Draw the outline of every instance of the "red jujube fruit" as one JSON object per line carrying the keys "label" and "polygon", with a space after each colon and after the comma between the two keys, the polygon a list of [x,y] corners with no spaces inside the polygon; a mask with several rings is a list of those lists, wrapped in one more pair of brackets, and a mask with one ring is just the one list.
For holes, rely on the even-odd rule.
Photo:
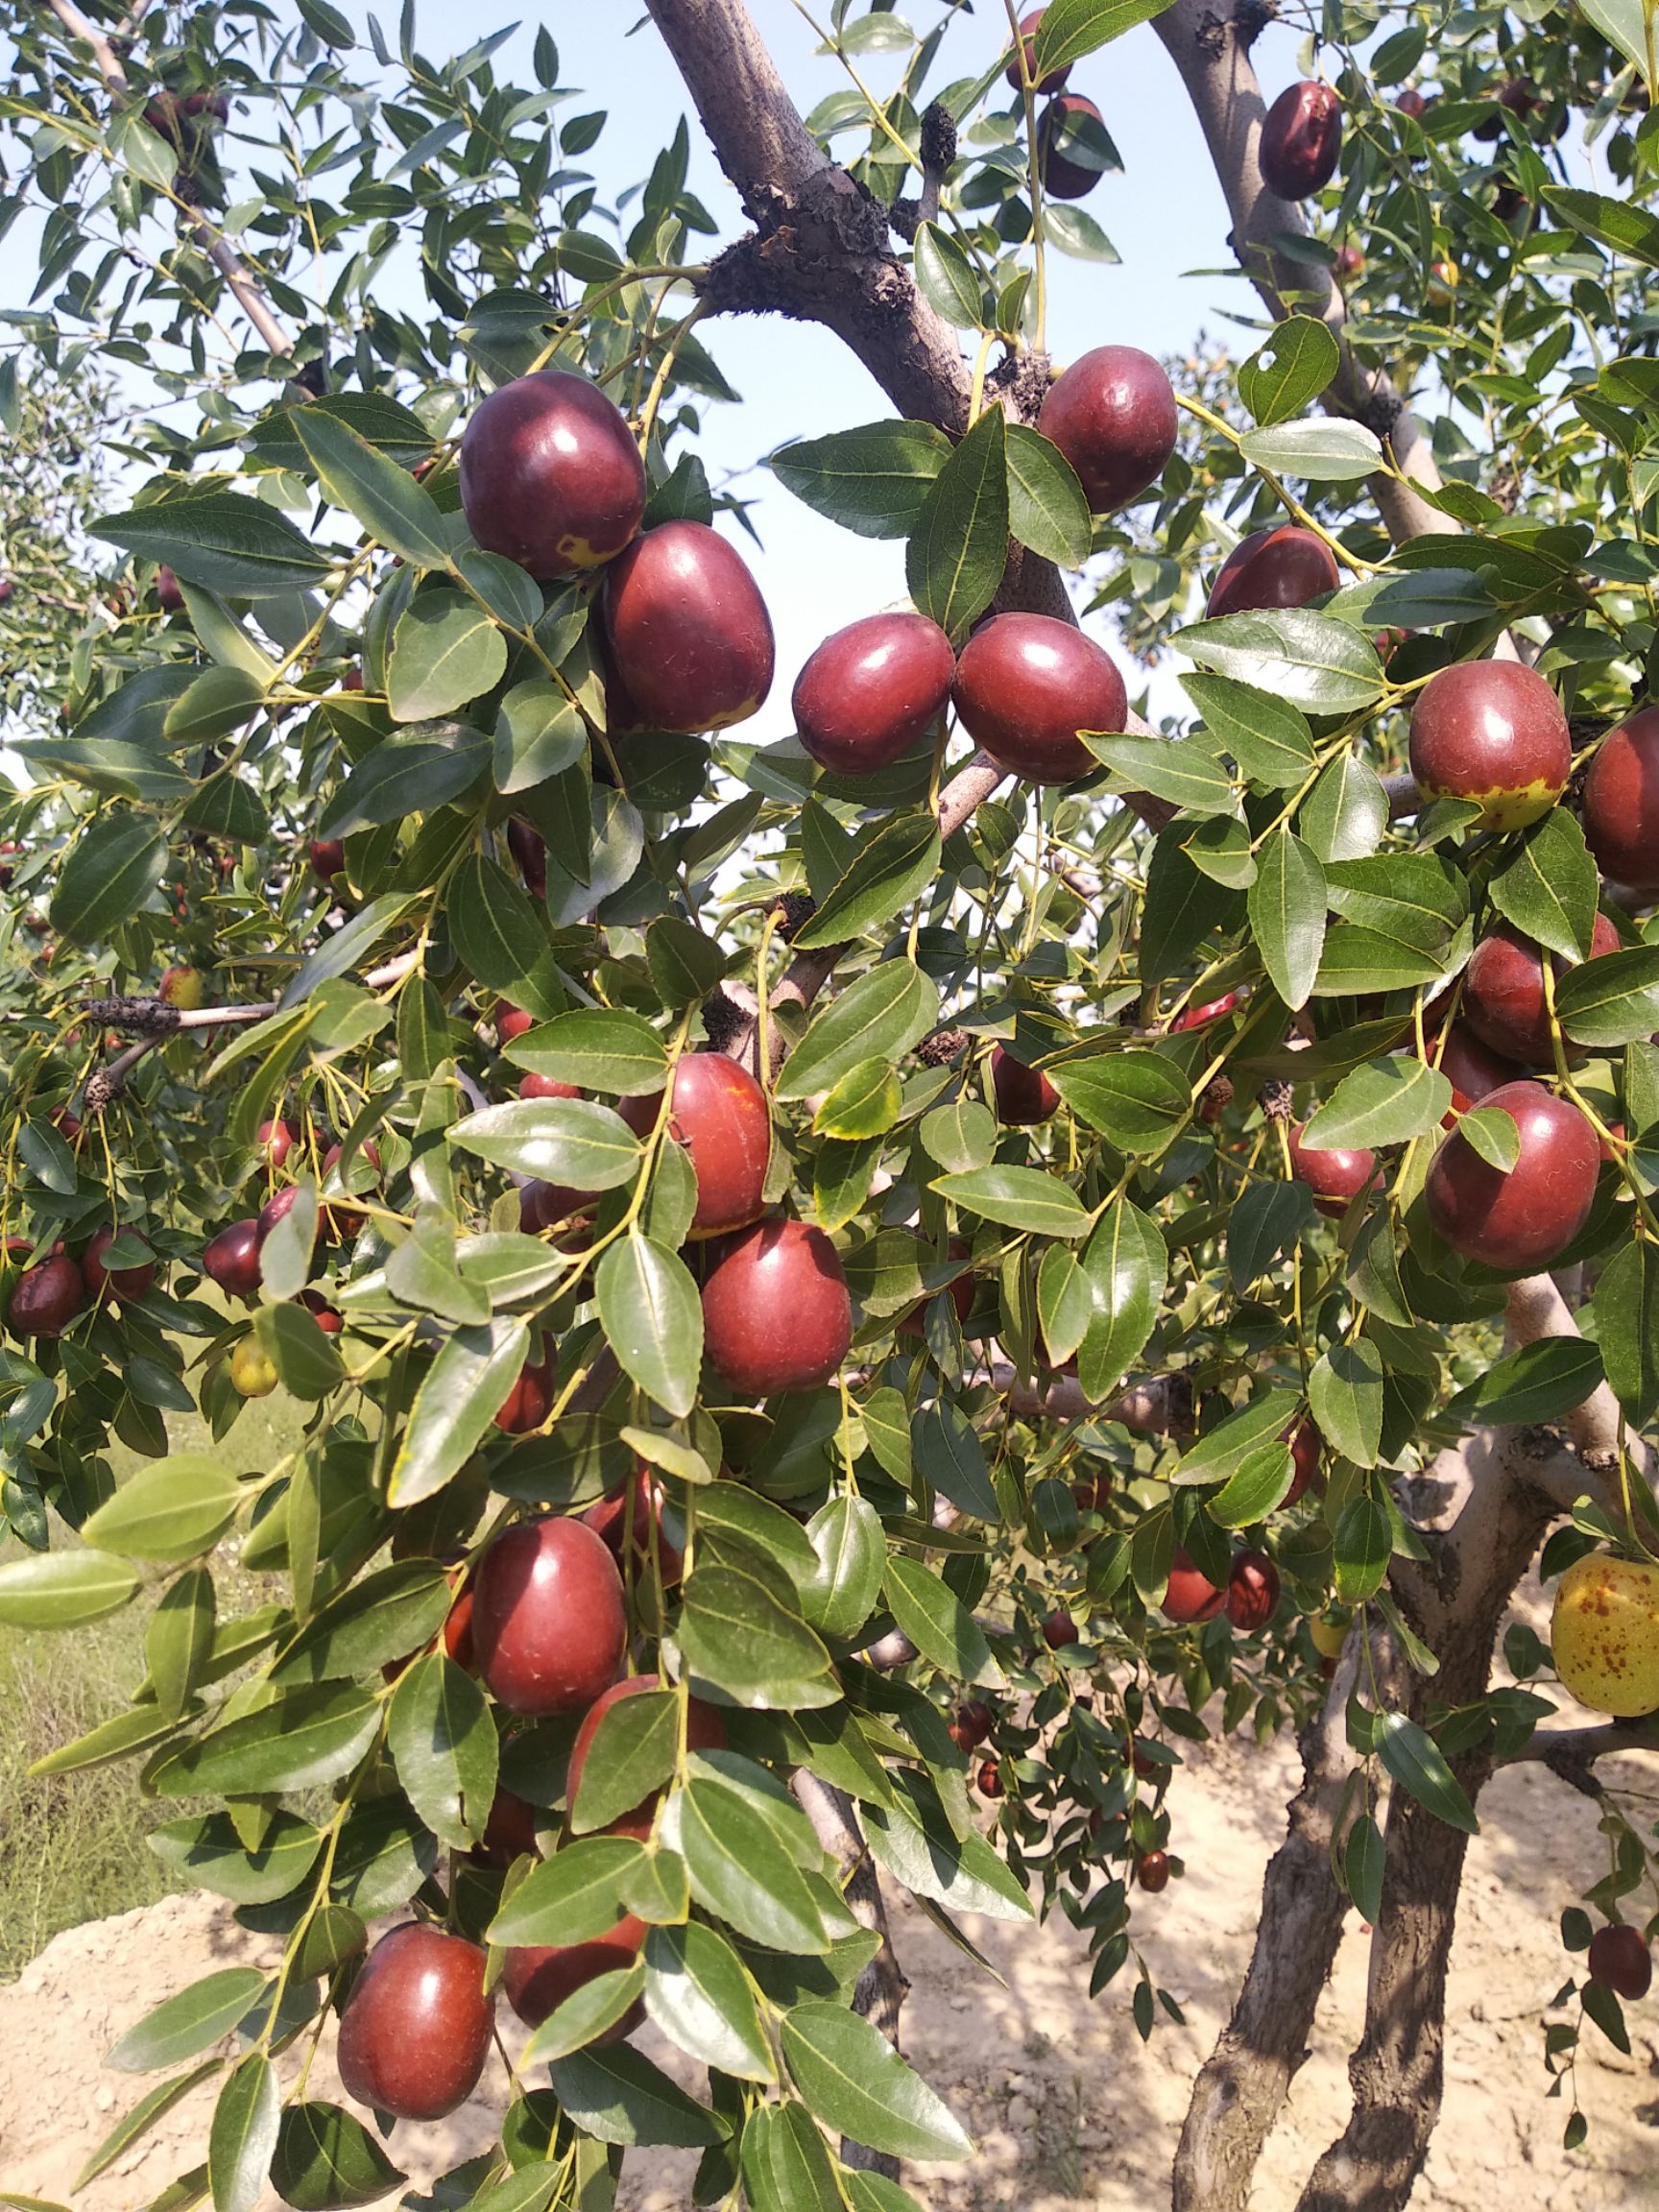
{"label": "red jujube fruit", "polygon": [[421,1922],[394,1929],[374,1945],[357,1978],[340,2020],[337,2061],[346,2091],[363,2104],[401,2119],[432,2121],[448,2115],[467,2100],[478,2083],[491,2045],[495,2004],[484,1991],[486,1955],[478,1946]]}
{"label": "red jujube fruit", "polygon": [[898,612],[864,617],[834,634],[816,649],[800,672],[792,696],[792,709],[803,747],[817,763],[836,774],[854,777],[872,774],[904,755],[941,712],[949,700],[956,661],[949,637],[937,624],[917,613]]}
{"label": "red jujube fruit", "polygon": [[775,668],[772,622],[757,588],[740,556],[711,527],[675,519],[647,532],[608,570],[604,592],[605,630],[615,671],[645,726],[668,732],[698,733],[728,727],[755,713],[768,694]]}
{"label": "red jujube fruit", "polygon": [[459,463],[461,494],[469,527],[479,547],[513,560],[539,580],[549,581],[609,562],[628,545],[639,531],[646,496],[645,472],[637,446],[623,416],[598,388],[573,372],[546,368],[501,385],[473,412],[463,437]]}
{"label": "red jujube fruit", "polygon": [[1124,679],[1106,652],[1073,626],[1055,617],[1017,613],[994,616],[969,639],[959,661],[953,694],[957,714],[972,739],[1003,769],[1038,783],[1066,783],[1092,773],[1100,765],[1082,742],[1078,732],[1121,733],[1128,709]]}
{"label": "red jujube fruit", "polygon": [[733,1237],[712,1267],[702,1290],[707,1356],[728,1385],[742,1396],[757,1397],[815,1387],[831,1380],[845,1359],[852,1338],[852,1304],[839,1258],[830,1238],[815,1226],[776,1218],[760,1222]]}
{"label": "red jujube fruit", "polygon": [[471,1633],[480,1674],[493,1696],[511,1712],[533,1717],[583,1711],[616,1678],[626,1647],[627,1623],[622,1585],[614,1559],[600,1538],[577,1519],[546,1518],[514,1526],[495,1538],[480,1559],[472,1583]]}

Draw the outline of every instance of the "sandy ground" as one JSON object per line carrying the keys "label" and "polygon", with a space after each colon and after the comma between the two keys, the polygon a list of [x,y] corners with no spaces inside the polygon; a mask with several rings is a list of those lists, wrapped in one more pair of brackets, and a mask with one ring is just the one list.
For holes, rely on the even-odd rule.
{"label": "sandy ground", "polygon": [[[1137,1926],[1154,1974],[1185,2006],[1187,2026],[1164,2023],[1143,2046],[1129,2020],[1128,1981],[1091,2002],[1085,1946],[1060,1918],[1042,1931],[970,1924],[1006,1985],[978,1973],[915,1911],[898,1907],[894,1934],[913,1986],[904,2015],[907,2055],[954,2105],[979,2147],[970,2163],[915,2170],[906,2180],[930,2212],[1145,2212],[1167,2200],[1169,2163],[1192,2076],[1225,2015],[1246,1960],[1263,1865],[1281,1832],[1294,1756],[1224,1745],[1205,1751],[1175,1778],[1171,1804],[1189,1876],[1143,1909]],[[1592,2123],[1587,2146],[1570,2156],[1559,2148],[1566,2105],[1546,2096],[1539,2012],[1567,1976],[1556,1921],[1588,1871],[1603,1863],[1594,1806],[1535,1767],[1503,1772],[1482,1799],[1483,1832],[1473,1843],[1454,1960],[1445,2112],[1412,2205],[1490,2210],[1496,2179],[1506,2212],[1572,2212],[1659,2204],[1659,1995],[1629,2011],[1634,2055],[1623,2058],[1589,2029],[1578,2069],[1579,2096]],[[120,2032],[165,1996],[219,1965],[272,1960],[273,1945],[239,1929],[216,1901],[193,1895],[63,1934],[0,1997],[0,2190],[65,2203],[84,2159],[146,2084],[101,2071],[101,2055]],[[1345,2055],[1361,2020],[1367,1937],[1352,1918],[1306,2066],[1262,2167],[1253,2205],[1265,2212],[1292,2205],[1309,2167],[1347,2116]],[[196,2093],[76,2200],[87,2212],[132,2212],[204,2156],[211,2090]],[[414,2180],[425,2182],[490,2140],[489,2092],[437,2128],[396,2129],[390,2149]],[[691,2158],[661,2151],[637,2154],[620,2191],[625,2212],[685,2212]],[[1659,1791],[1659,1769],[1630,1762],[1609,1778],[1623,1788]],[[647,2029],[640,2044],[691,2084],[695,2073]],[[312,2074],[312,2094],[339,2094],[326,2055]]]}

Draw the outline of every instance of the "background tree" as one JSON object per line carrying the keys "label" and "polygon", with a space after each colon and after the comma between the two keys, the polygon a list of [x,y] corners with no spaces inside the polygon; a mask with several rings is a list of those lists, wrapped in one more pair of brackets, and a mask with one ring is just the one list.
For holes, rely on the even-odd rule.
{"label": "background tree", "polygon": [[[1238,261],[1273,325],[1250,359],[1181,373],[1122,349],[1056,370],[1044,349],[1050,254],[1103,249],[1083,199],[1114,149],[1067,72],[1154,10],[1137,0],[1055,0],[1036,21],[830,9],[836,88],[803,120],[740,0],[650,0],[751,231],[712,240],[681,132],[615,209],[599,204],[546,31],[527,87],[499,79],[494,36],[444,66],[329,8],[13,7],[7,216],[40,215],[40,299],[7,358],[6,424],[39,469],[71,439],[83,465],[0,610],[30,781],[8,815],[26,958],[9,978],[9,1326],[0,1618],[62,1631],[147,1596],[146,1682],[54,1767],[132,1756],[145,1790],[217,1803],[161,1830],[160,1848],[284,1940],[275,1974],[212,1979],[131,2030],[122,2061],[172,2068],[100,2153],[111,2160],[202,2067],[224,2077],[205,2162],[173,2200],[348,2204],[397,2185],[380,2119],[413,2128],[469,2094],[503,2000],[533,2028],[498,2148],[451,2181],[455,2202],[602,2206],[631,2143],[702,2144],[699,2200],[892,2210],[900,2159],[969,2152],[950,2112],[896,2054],[902,1989],[873,1867],[944,1915],[1065,1905],[1150,2032],[1163,2004],[1134,1947],[1133,1904],[1180,1871],[1163,1789],[1182,1738],[1302,1723],[1305,1769],[1235,2018],[1199,2080],[1173,2178],[1177,2205],[1242,2205],[1351,1906],[1376,1926],[1352,2122],[1309,2178],[1304,2206],[1403,2204],[1438,2112],[1445,1974],[1465,1839],[1496,1762],[1542,1756],[1581,1789],[1659,1701],[1647,1446],[1654,1407],[1654,730],[1639,707],[1652,647],[1649,45],[1639,14],[1467,15],[1434,58],[1427,9],[1322,18],[1313,76],[1264,109],[1249,57],[1265,13],[1172,5],[1155,22],[1216,159]],[[756,748],[742,730],[774,676],[770,622],[696,455],[718,317],[765,311],[821,324],[873,373],[896,414],[777,454],[788,489],[859,536],[903,539],[912,606],[826,641],[795,690],[796,740]],[[1612,2037],[1647,1982],[1645,1842],[1608,1797],[1613,1860],[1565,1931],[1583,2012]],[[1155,734],[1073,612],[1072,573],[1147,651],[1180,629],[1190,711]],[[216,1435],[278,1388],[313,1409],[298,1449],[250,1479],[169,1446],[164,1414],[199,1408]],[[1546,1648],[1504,1616],[1546,1534],[1562,1673],[1610,1725],[1550,1729]],[[126,506],[94,516],[75,406],[128,400]],[[709,2077],[692,2100],[627,2041],[643,2009]],[[213,1560],[231,1537],[271,1602],[221,1612]],[[310,2056],[334,2015],[350,2111],[308,2094]],[[414,240],[428,313],[385,305],[381,273]],[[91,542],[108,549],[92,594],[30,589]],[[1624,195],[1584,190],[1562,149],[1591,142]],[[896,94],[866,90],[867,55],[902,57]],[[117,1488],[111,1436],[147,1462]]]}

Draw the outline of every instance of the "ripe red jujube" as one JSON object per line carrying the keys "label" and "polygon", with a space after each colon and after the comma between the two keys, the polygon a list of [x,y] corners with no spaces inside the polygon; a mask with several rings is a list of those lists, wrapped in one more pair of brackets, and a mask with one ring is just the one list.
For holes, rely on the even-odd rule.
{"label": "ripe red jujube", "polygon": [[643,463],[626,421],[611,400],[584,376],[550,367],[502,384],[473,412],[462,440],[459,483],[468,524],[478,546],[517,563],[539,580],[549,581],[603,564],[620,553],[638,533],[647,493]]}
{"label": "ripe red jujube", "polygon": [[1070,1611],[1063,1606],[1054,1609],[1042,1623],[1043,1639],[1050,1649],[1064,1648],[1079,1641],[1078,1632]]}
{"label": "ripe red jujube", "polygon": [[1335,1219],[1344,1215],[1351,1201],[1375,1182],[1377,1164],[1375,1152],[1367,1148],[1310,1148],[1301,1142],[1303,1124],[1297,1124],[1289,1131],[1289,1149],[1292,1173],[1313,1192],[1316,1210]]}
{"label": "ripe red jujube", "polygon": [[728,727],[752,715],[765,700],[772,681],[775,654],[772,623],[757,588],[740,556],[715,530],[694,521],[675,519],[646,533],[608,570],[604,592],[605,630],[616,672],[646,726],[669,732],[697,733]]}
{"label": "ripe red jujube", "polygon": [[1170,1877],[1170,1867],[1167,1855],[1163,1850],[1153,1850],[1142,1855],[1137,1862],[1136,1878],[1141,1888],[1150,1894],[1160,1893],[1166,1887]]}
{"label": "ripe red jujube", "polygon": [[508,1527],[485,1551],[472,1579],[471,1635],[481,1675],[492,1694],[509,1711],[534,1717],[585,1710],[616,1677],[626,1646],[627,1624],[622,1586],[614,1559],[600,1538],[577,1519],[544,1518]]}
{"label": "ripe red jujube", "polygon": [[1175,448],[1179,420],[1172,386],[1158,361],[1136,348],[1110,344],[1086,352],[1056,379],[1044,398],[1036,427],[1056,445],[1076,472],[1093,513],[1107,515],[1133,501],[1158,480]]}
{"label": "ripe red jujube", "polygon": [[[1553,1060],[1551,1023],[1544,989],[1542,949],[1507,925],[1501,925],[1476,946],[1466,973],[1462,1004],[1465,1021],[1478,1038],[1494,1053],[1524,1064],[1549,1066]],[[1603,914],[1595,917],[1590,957],[1599,957],[1620,948],[1618,931]],[[1557,976],[1565,964],[1552,956]]]}
{"label": "ripe red jujube", "polygon": [[521,1099],[569,1099],[581,1097],[580,1087],[532,1071],[523,1077],[518,1086],[518,1094]]}
{"label": "ripe red jujube", "polygon": [[802,746],[818,764],[842,776],[865,776],[883,768],[904,754],[945,709],[955,672],[955,657],[947,634],[928,618],[909,611],[864,616],[831,636],[813,652],[797,677],[791,706]]}
{"label": "ripe red jujube", "polygon": [[1586,840],[1603,877],[1646,896],[1659,892],[1659,707],[1639,709],[1606,735],[1592,761],[1582,788],[1583,821]]}
{"label": "ripe red jujube", "polygon": [[334,878],[346,870],[346,857],[343,839],[312,839],[309,850],[309,861],[313,873],[324,884],[331,886]]}
{"label": "ripe red jujube", "polygon": [[1566,717],[1551,684],[1534,670],[1513,661],[1482,661],[1455,665],[1435,673],[1419,694],[1410,721],[1408,765],[1424,797],[1462,799],[1479,806],[1479,827],[1503,832],[1523,828],[1541,817],[1562,796],[1572,769],[1571,744]]}
{"label": "ripe red jujube", "polygon": [[1515,1124],[1521,1145],[1515,1166],[1506,1174],[1481,1158],[1460,1129],[1444,1138],[1431,1166],[1425,1189],[1428,1215],[1437,1234],[1460,1255],[1507,1273],[1547,1268],[1583,1227],[1595,1195],[1599,1148],[1594,1127],[1577,1108],[1530,1081],[1516,1081],[1486,1095],[1481,1110],[1504,1111]]}
{"label": "ripe red jujube", "polygon": [[1105,127],[1100,109],[1092,102],[1076,94],[1066,93],[1050,101],[1038,125],[1043,189],[1051,199],[1075,200],[1085,197],[1100,180],[1100,169],[1075,157],[1074,142],[1078,126],[1088,120]]}
{"label": "ripe red jujube", "polygon": [[1526,1070],[1499,1052],[1492,1050],[1464,1021],[1454,1022],[1441,1046],[1437,1066],[1453,1085],[1453,1109],[1444,1125],[1452,1128],[1457,1116],[1484,1098],[1489,1093],[1524,1076]]}
{"label": "ripe red jujube", "polygon": [[1270,191],[1285,201],[1297,202],[1321,189],[1335,173],[1343,132],[1341,103],[1333,85],[1314,80],[1304,80],[1283,91],[1269,108],[1262,132],[1259,154],[1262,175]]}
{"label": "ripe red jujube", "polygon": [[1652,1980],[1651,1960],[1647,1943],[1637,1927],[1619,1924],[1602,1927],[1591,1938],[1587,1960],[1589,1979],[1627,2001],[1638,2001],[1647,1995]]}
{"label": "ripe red jujube", "polygon": [[1278,1605],[1281,1581],[1276,1565],[1266,1554],[1257,1551],[1244,1551],[1236,1555],[1232,1564],[1224,1602],[1229,1619],[1236,1629],[1246,1634],[1261,1629],[1270,1622]]}
{"label": "ripe red jujube", "polygon": [[840,1260],[830,1239],[817,1227],[775,1217],[758,1223],[733,1237],[710,1270],[702,1291],[707,1354],[729,1387],[748,1398],[816,1387],[831,1380],[845,1358],[853,1337],[851,1302]]}
{"label": "ripe red jujube", "polygon": [[490,2050],[495,2005],[484,1988],[486,1955],[478,1946],[425,1923],[411,1923],[392,1931],[375,1944],[356,1980],[340,2021],[337,2062],[347,2092],[363,2104],[401,2119],[432,2121],[453,2112],[475,2089]]}
{"label": "ripe red jujube", "polygon": [[1002,1124],[1012,1126],[1037,1125],[1049,1119],[1061,1105],[1060,1094],[1046,1074],[1023,1064],[998,1044],[993,1046],[990,1062],[990,1078],[997,1118]]}
{"label": "ripe red jujube", "polygon": [[1162,1609],[1169,1620],[1183,1623],[1207,1622],[1220,1612],[1226,1594],[1207,1578],[1183,1549],[1177,1548],[1173,1555],[1166,1590],[1162,1600]]}
{"label": "ripe red jujube", "polygon": [[[645,1922],[626,1914],[613,1929],[581,1942],[565,1946],[528,1946],[506,1951],[502,1977],[503,1986],[514,2011],[527,2026],[540,2027],[566,1999],[600,1976],[631,1967],[648,1934]],[[643,2009],[637,2006],[610,2028],[592,2038],[592,2047],[605,2048],[624,2040],[639,2024]]]}
{"label": "ripe red jujube", "polygon": [[1091,773],[1100,765],[1080,739],[1078,732],[1121,733],[1128,701],[1122,676],[1106,652],[1073,626],[1051,616],[1015,613],[995,616],[971,637],[960,658],[953,693],[957,714],[974,742],[1005,770],[1038,783],[1067,783]]}
{"label": "ripe red jujube", "polygon": [[[1020,16],[1019,25],[1026,70],[1033,76],[1033,91],[1042,95],[1055,94],[1063,88],[1070,74],[1070,65],[1067,64],[1037,79],[1035,75],[1035,33],[1046,10],[1039,7]],[[1018,54],[1005,72],[1007,82],[1016,92],[1023,89]]]}
{"label": "ripe red jujube", "polygon": [[[707,1052],[683,1055],[675,1065],[668,1134],[688,1152],[699,1193],[690,1230],[694,1236],[707,1237],[746,1226],[761,1213],[771,1148],[771,1120],[765,1094],[749,1070],[724,1053]],[[622,1100],[619,1110],[622,1118],[642,1138],[657,1124],[661,1093]]]}
{"label": "ripe red jujube", "polygon": [[[154,1286],[156,1270],[154,1260],[111,1270],[105,1270],[104,1256],[115,1240],[117,1231],[108,1223],[95,1232],[82,1257],[81,1270],[87,1294],[95,1302],[104,1297],[107,1291],[121,1303],[135,1302],[142,1299]],[[130,1230],[121,1233],[131,1237],[134,1234]]]}
{"label": "ripe red jujube", "polygon": [[510,1435],[525,1434],[539,1429],[547,1418],[557,1379],[557,1353],[549,1346],[540,1360],[527,1359],[507,1397],[494,1415],[494,1425]]}
{"label": "ripe red jujube", "polygon": [[1320,1431],[1310,1418],[1306,1418],[1281,1439],[1290,1447],[1293,1464],[1292,1482],[1282,1503],[1287,1505],[1298,1501],[1311,1485],[1319,1481],[1321,1473],[1322,1438]]}
{"label": "ripe red jujube", "polygon": [[249,1218],[234,1222],[215,1236],[203,1250],[202,1271],[231,1295],[252,1299],[258,1295],[261,1283],[259,1249],[262,1240],[260,1219]]}
{"label": "ripe red jujube", "polygon": [[1245,536],[1227,557],[1217,573],[1207,602],[1206,618],[1260,610],[1297,609],[1336,588],[1340,577],[1332,548],[1312,533],[1293,524],[1271,525]]}
{"label": "ripe red jujube", "polygon": [[24,1271],[15,1282],[9,1300],[8,1324],[15,1336],[57,1337],[75,1318],[85,1305],[85,1289],[80,1266],[60,1251]]}
{"label": "ripe red jujube", "polygon": [[621,1566],[626,1567],[631,1556],[637,1572],[646,1572],[652,1554],[653,1522],[656,1527],[656,1559],[663,1588],[672,1590],[682,1578],[683,1551],[669,1540],[662,1527],[663,1487],[641,1462],[620,1490],[605,1496],[585,1510],[581,1519],[599,1535]]}

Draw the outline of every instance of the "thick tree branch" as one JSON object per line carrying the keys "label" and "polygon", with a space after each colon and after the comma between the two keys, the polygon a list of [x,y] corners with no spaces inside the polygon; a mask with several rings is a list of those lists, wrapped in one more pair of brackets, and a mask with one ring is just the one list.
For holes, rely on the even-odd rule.
{"label": "thick tree branch", "polygon": [[1537,1729],[1523,1747],[1504,1756],[1500,1765],[1531,1762],[1541,1763],[1584,1795],[1599,1796],[1601,1788],[1593,1770],[1597,1760],[1625,1752],[1659,1750],[1659,1727],[1650,1717],[1577,1728]]}

